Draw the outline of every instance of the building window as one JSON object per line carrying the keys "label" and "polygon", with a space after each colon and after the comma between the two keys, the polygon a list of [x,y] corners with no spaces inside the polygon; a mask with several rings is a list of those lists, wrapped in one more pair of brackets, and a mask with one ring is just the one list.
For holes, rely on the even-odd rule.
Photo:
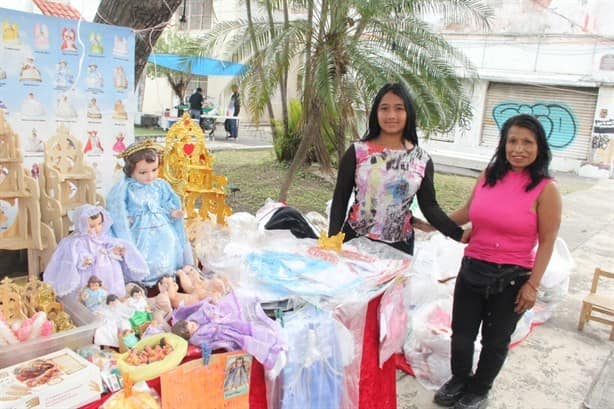
{"label": "building window", "polygon": [[[208,30],[212,27],[213,13],[213,0],[184,0],[186,3],[185,12],[186,22],[180,25],[179,29],[185,31],[199,30],[201,31]],[[182,15],[183,9],[183,4],[177,10],[178,17]]]}

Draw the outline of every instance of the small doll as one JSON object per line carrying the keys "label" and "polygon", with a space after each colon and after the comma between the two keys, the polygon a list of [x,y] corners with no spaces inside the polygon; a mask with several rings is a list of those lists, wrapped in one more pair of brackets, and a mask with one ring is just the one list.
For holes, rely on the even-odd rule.
{"label": "small doll", "polygon": [[144,294],[143,289],[136,285],[131,288],[128,300],[127,301],[127,305],[135,311],[142,312],[151,312],[146,298]]}
{"label": "small doll", "polygon": [[106,305],[96,311],[97,315],[102,318],[103,322],[96,330],[94,336],[94,344],[115,347],[119,347],[119,338],[118,334],[121,334],[128,330],[133,330],[129,318],[130,313],[128,309],[115,294],[109,294],[106,299]]}
{"label": "small doll", "polygon": [[158,287],[161,294],[166,294],[171,302],[171,306],[175,309],[181,306],[188,306],[196,303],[206,297],[206,295],[194,293],[190,294],[186,293],[180,293],[178,285],[173,277],[169,276],[166,276],[159,280]]}
{"label": "small doll", "polygon": [[190,320],[178,320],[171,328],[172,333],[181,337],[184,339],[188,340],[196,333],[199,328],[199,324],[197,322]]}
{"label": "small doll", "polygon": [[147,265],[143,257],[130,242],[115,238],[107,234],[113,222],[110,216],[102,207],[87,204],[79,207],[75,210],[73,217],[75,232],[61,240],[43,274],[43,280],[51,284],[58,296],[73,294],[79,289],[87,286],[90,276],[95,275],[104,283],[109,293],[125,297],[125,281],[138,281],[149,273]]}
{"label": "small doll", "polygon": [[230,291],[230,286],[226,280],[220,276],[211,274],[208,278],[204,278],[201,273],[195,266],[187,265],[181,269],[177,270],[176,274],[179,279],[182,288],[185,293],[192,294],[196,294],[199,300],[208,297],[214,299],[218,299]]}
{"label": "small doll", "polygon": [[113,186],[107,197],[107,209],[114,221],[111,230],[114,236],[135,244],[148,263],[149,273],[142,281],[147,287],[155,286],[159,279],[167,275],[174,277],[176,270],[187,264],[193,264],[192,251],[186,237],[180,198],[173,190],[167,181],[158,178],[159,154],[161,148],[150,140],[130,145],[126,150],[118,155],[125,163],[123,169],[125,176],[120,182]]}
{"label": "small doll", "polygon": [[95,275],[93,275],[88,278],[87,286],[81,290],[80,296],[80,300],[90,311],[94,312],[98,310],[106,304],[106,300],[108,295],[107,291],[102,287],[102,281]]}

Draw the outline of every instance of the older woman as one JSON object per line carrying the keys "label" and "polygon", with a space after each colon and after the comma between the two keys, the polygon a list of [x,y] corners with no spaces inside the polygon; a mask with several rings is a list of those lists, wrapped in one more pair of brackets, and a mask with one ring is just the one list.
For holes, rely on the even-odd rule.
{"label": "older woman", "polygon": [[[506,358],[511,336],[521,315],[534,306],[538,287],[551,256],[561,220],[561,197],[548,171],[551,155],[544,129],[538,120],[531,115],[521,114],[511,118],[502,126],[499,146],[488,167],[478,180],[471,197],[466,204],[451,215],[452,220],[460,224],[472,222],[472,232],[455,286],[452,323],[451,365],[453,377],[436,392],[434,402],[442,406],[453,406],[458,409],[481,408],[486,404],[488,393]],[[482,347],[476,371],[472,374],[474,343],[481,324]]]}

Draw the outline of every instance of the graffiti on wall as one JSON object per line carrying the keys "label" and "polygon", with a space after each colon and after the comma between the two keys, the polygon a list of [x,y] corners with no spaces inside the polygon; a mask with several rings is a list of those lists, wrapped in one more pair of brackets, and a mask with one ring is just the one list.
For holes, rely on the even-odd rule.
{"label": "graffiti on wall", "polygon": [[514,102],[505,102],[496,105],[492,111],[493,119],[500,130],[506,120],[515,115],[523,113],[535,116],[540,122],[544,128],[550,147],[554,149],[562,149],[568,146],[575,140],[578,130],[577,121],[572,109],[564,103],[550,103],[542,102],[531,105]]}
{"label": "graffiti on wall", "polygon": [[608,115],[608,109],[603,108],[599,110],[599,119],[594,120],[593,134],[591,143],[591,147],[593,151],[593,163],[597,165],[605,165],[609,167],[614,165],[614,119]]}

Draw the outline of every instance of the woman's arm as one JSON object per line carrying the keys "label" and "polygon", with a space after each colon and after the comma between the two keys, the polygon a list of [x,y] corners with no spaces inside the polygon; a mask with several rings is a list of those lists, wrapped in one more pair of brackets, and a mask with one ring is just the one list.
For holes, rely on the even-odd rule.
{"label": "woman's arm", "polygon": [[449,217],[445,213],[440,207],[436,199],[436,194],[434,184],[434,166],[432,160],[429,159],[426,166],[425,173],[417,195],[419,207],[429,223],[443,234],[459,242],[463,234],[463,230]]}
{"label": "woman's arm", "polygon": [[356,157],[354,146],[352,144],[343,156],[339,165],[338,175],[331,205],[329,229],[329,237],[335,235],[340,232],[346,217],[348,202],[355,185],[355,179]]}
{"label": "woman's arm", "polygon": [[561,221],[562,205],[561,197],[557,187],[552,181],[544,187],[537,200],[536,210],[538,225],[538,246],[534,266],[529,279],[520,290],[516,302],[516,311],[521,312],[526,310],[532,308],[535,302],[538,288],[551,257],[554,245],[559,229]]}

